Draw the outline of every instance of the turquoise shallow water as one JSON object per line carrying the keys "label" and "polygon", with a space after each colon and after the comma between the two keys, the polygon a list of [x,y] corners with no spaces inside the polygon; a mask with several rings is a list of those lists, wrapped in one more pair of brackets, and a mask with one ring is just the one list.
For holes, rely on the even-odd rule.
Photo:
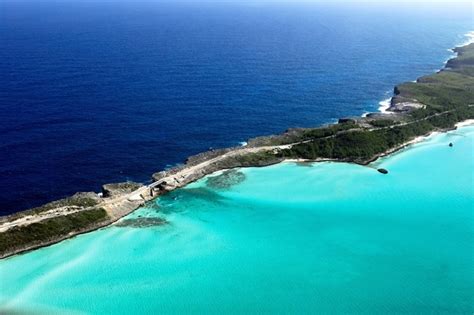
{"label": "turquoise shallow water", "polygon": [[128,217],[130,223],[149,217],[165,218],[169,224],[145,227],[115,226],[77,237],[53,246],[0,261],[0,304],[4,310],[33,310],[38,312],[117,313],[264,313],[420,313],[471,314],[474,310],[474,127],[466,127],[457,131],[439,135],[376,163],[391,172],[385,176],[368,167],[339,163],[324,163],[305,165],[286,163],[264,168],[243,169],[223,176],[204,179],[159,199],[156,204],[138,210]]}

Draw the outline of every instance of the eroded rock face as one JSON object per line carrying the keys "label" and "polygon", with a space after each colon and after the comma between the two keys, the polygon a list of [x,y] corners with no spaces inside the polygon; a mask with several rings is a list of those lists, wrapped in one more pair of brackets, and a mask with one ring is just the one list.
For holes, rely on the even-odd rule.
{"label": "eroded rock face", "polygon": [[391,104],[388,110],[390,111],[397,112],[406,112],[411,111],[417,109],[424,108],[427,106],[415,100],[407,98],[399,95],[396,96],[391,99]]}
{"label": "eroded rock face", "polygon": [[99,201],[100,198],[99,197],[96,192],[77,192],[72,196],[68,198],[75,199],[83,199],[88,198],[94,200]]}
{"label": "eroded rock face", "polygon": [[211,188],[220,189],[227,189],[234,185],[238,184],[244,181],[246,177],[244,173],[238,170],[233,169],[233,170],[224,171],[222,174],[215,176],[209,177],[206,181],[206,185]]}
{"label": "eroded rock face", "polygon": [[143,184],[132,182],[124,182],[122,183],[114,183],[106,184],[102,186],[102,191],[103,197],[107,198],[110,197],[115,197],[132,192],[143,186]]}

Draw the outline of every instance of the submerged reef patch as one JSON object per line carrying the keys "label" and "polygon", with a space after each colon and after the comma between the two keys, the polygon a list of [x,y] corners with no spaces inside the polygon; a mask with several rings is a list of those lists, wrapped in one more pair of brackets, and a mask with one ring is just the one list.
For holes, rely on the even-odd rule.
{"label": "submerged reef patch", "polygon": [[315,162],[299,161],[294,163],[298,166],[305,167],[313,167],[313,163]]}
{"label": "submerged reef patch", "polygon": [[246,176],[242,171],[234,169],[228,170],[219,175],[210,177],[206,181],[206,185],[211,188],[218,189],[227,189],[244,181]]}
{"label": "submerged reef patch", "polygon": [[168,223],[169,222],[162,218],[156,217],[137,217],[139,218],[128,219],[124,219],[118,222],[115,226],[120,227],[129,227],[140,228],[144,228],[163,225],[168,224]]}

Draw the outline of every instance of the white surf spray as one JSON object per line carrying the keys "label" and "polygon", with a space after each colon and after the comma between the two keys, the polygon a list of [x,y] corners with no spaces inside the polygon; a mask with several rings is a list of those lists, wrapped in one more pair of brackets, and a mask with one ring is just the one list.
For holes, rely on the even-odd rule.
{"label": "white surf spray", "polygon": [[[465,41],[460,44],[456,46],[456,48],[466,46],[470,44],[474,43],[474,31],[471,31],[465,34],[464,35]],[[456,54],[455,49],[448,49],[449,52],[451,52],[451,54],[444,63],[445,67],[449,60],[450,60],[457,57],[457,52]],[[440,70],[436,71],[439,72]]]}
{"label": "white surf spray", "polygon": [[474,43],[474,31],[471,31],[469,32],[464,35],[466,37],[466,41],[464,43],[460,45],[461,47],[464,46],[468,45],[472,43]]}
{"label": "white surf spray", "polygon": [[391,96],[390,98],[384,100],[380,102],[379,103],[379,109],[378,109],[381,113],[388,114],[393,113],[389,111],[388,110],[391,105],[391,98],[392,100]]}

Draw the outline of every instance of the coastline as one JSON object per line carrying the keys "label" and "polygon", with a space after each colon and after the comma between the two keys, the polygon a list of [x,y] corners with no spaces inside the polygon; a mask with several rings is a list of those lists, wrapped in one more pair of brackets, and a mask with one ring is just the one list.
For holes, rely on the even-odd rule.
{"label": "coastline", "polygon": [[[341,292],[347,292],[348,301],[346,310],[364,312],[364,308],[354,308],[353,287],[363,288],[361,298],[367,297],[364,285],[380,285],[371,292],[387,292],[377,311],[384,313],[388,307],[395,312],[412,304],[413,290],[398,289],[402,277],[405,284],[418,286],[416,292],[422,292],[426,308],[410,307],[408,311],[428,313],[437,307],[457,312],[463,304],[463,310],[469,311],[472,299],[468,291],[461,296],[454,294],[460,303],[446,303],[439,299],[437,288],[444,288],[447,295],[474,286],[470,277],[470,254],[474,244],[470,242],[471,194],[472,183],[469,175],[474,166],[470,153],[474,127],[466,127],[446,134],[441,134],[381,160],[375,164],[390,170],[390,176],[381,175],[370,168],[348,163],[284,163],[262,168],[245,168],[215,173],[158,199],[150,204],[138,209],[114,225],[61,242],[52,246],[0,261],[4,282],[9,288],[3,295],[4,306],[13,311],[26,311],[27,307],[38,310],[64,305],[63,313],[77,311],[106,314],[110,310],[134,312],[138,307],[144,314],[151,310],[174,309],[176,314],[187,313],[181,305],[201,305],[204,314],[215,301],[217,315],[222,310],[235,310],[234,298],[243,292],[245,314],[248,298],[259,304],[259,292],[271,292],[270,306],[277,313],[282,310],[292,311],[301,289],[285,301],[286,308],[272,302],[285,294],[285,284],[296,284],[305,291],[294,312],[299,314],[304,301],[309,299],[308,312],[333,311],[332,301],[341,297]],[[324,311],[318,301],[312,302],[314,285],[322,276],[327,277],[320,289],[335,285],[334,299],[329,299]],[[450,270],[460,271],[445,277],[431,277],[446,263]],[[226,299],[215,298],[215,287],[225,289]],[[266,275],[262,286],[247,285],[262,275]],[[403,297],[395,308],[391,303],[394,292]],[[357,282],[347,287],[347,279],[353,279],[354,269]],[[275,285],[274,274],[284,275]],[[117,284],[119,289],[110,288],[110,283]],[[447,147],[452,140],[454,148]],[[388,273],[391,281],[385,281]],[[379,273],[371,278],[376,269]]]}
{"label": "coastline", "polygon": [[457,123],[456,126],[458,128],[468,126],[474,125],[474,119],[468,119],[468,120],[461,122]]}
{"label": "coastline", "polygon": [[[369,113],[363,118],[341,118],[338,123],[320,127],[301,130],[290,130],[281,135],[251,139],[242,146],[210,151],[189,157],[185,165],[153,174],[153,183],[125,189],[119,183],[117,188],[104,188],[101,196],[97,196],[97,204],[72,209],[76,212],[85,212],[99,207],[107,212],[107,218],[100,222],[93,222],[88,226],[71,230],[64,234],[54,236],[44,241],[36,241],[26,245],[18,246],[6,251],[0,252],[0,259],[31,250],[51,245],[80,234],[86,233],[112,224],[148,202],[165,193],[180,188],[205,176],[216,172],[239,167],[261,167],[288,161],[309,162],[335,161],[368,165],[380,158],[387,156],[408,146],[421,141],[434,134],[451,130],[461,127],[474,124],[474,119],[469,118],[446,128],[437,128],[376,154],[371,155],[370,158],[332,158],[320,157],[313,159],[293,159],[280,153],[290,151],[296,147],[305,146],[314,141],[333,139],[341,136],[353,134],[357,131],[387,131],[404,126],[416,124],[443,116],[448,116],[453,113],[453,109],[429,115],[409,122],[404,121],[410,113],[427,106],[415,99],[407,99],[396,86],[394,96],[387,100],[380,102],[380,113]],[[72,207],[62,207],[52,208],[46,212],[24,211],[0,219],[0,235],[5,232],[26,227],[69,215]],[[295,134],[299,136],[308,131],[319,131],[336,127],[345,123],[356,123],[344,129],[338,130],[326,136],[308,139],[300,138],[296,141],[290,141]],[[396,124],[387,126],[377,126],[373,123],[385,121],[388,117],[396,119]],[[471,41],[474,42],[474,32],[470,32],[471,36]],[[449,60],[444,67],[440,72],[448,68]],[[465,46],[452,49],[459,56],[457,49]],[[362,129],[372,125],[369,129]]]}
{"label": "coastline", "polygon": [[463,47],[468,45],[474,43],[474,31],[471,31],[463,35],[463,36],[468,38],[463,43],[456,47]]}
{"label": "coastline", "polygon": [[380,105],[378,110],[382,113],[385,114],[389,114],[393,113],[389,111],[389,109],[391,105],[391,100],[393,96],[391,97],[380,102],[379,101],[379,105]]}
{"label": "coastline", "polygon": [[[417,137],[400,145],[389,150],[379,155],[372,160],[367,162],[366,164],[360,164],[364,166],[370,166],[370,164],[375,163],[382,158],[391,156],[393,154],[405,149],[410,146],[419,143],[423,142],[434,136],[456,130],[460,128],[474,125],[474,119],[470,119],[457,123],[454,128],[451,128],[439,131],[434,131]],[[334,159],[327,159],[323,158],[321,159],[312,160],[308,159],[285,159],[280,163],[310,163],[329,162],[333,162],[350,163],[352,162],[341,161]]]}
{"label": "coastline", "polygon": [[[448,49],[448,50],[451,54],[443,63],[443,67],[440,69],[435,70],[438,72],[443,70],[446,66],[449,60],[450,60],[457,57],[456,48],[461,48],[469,45],[473,43],[474,43],[474,31],[471,31],[463,35],[466,39],[463,43],[456,45],[452,48]],[[394,95],[392,93],[392,96],[386,99],[381,100],[378,104],[379,105],[378,110],[380,113],[387,114],[391,114],[394,112],[389,111],[389,109],[391,105],[391,101]],[[365,117],[370,114],[372,113],[370,112],[366,112],[361,115],[361,117]],[[416,80],[412,81],[412,82],[416,83]]]}

